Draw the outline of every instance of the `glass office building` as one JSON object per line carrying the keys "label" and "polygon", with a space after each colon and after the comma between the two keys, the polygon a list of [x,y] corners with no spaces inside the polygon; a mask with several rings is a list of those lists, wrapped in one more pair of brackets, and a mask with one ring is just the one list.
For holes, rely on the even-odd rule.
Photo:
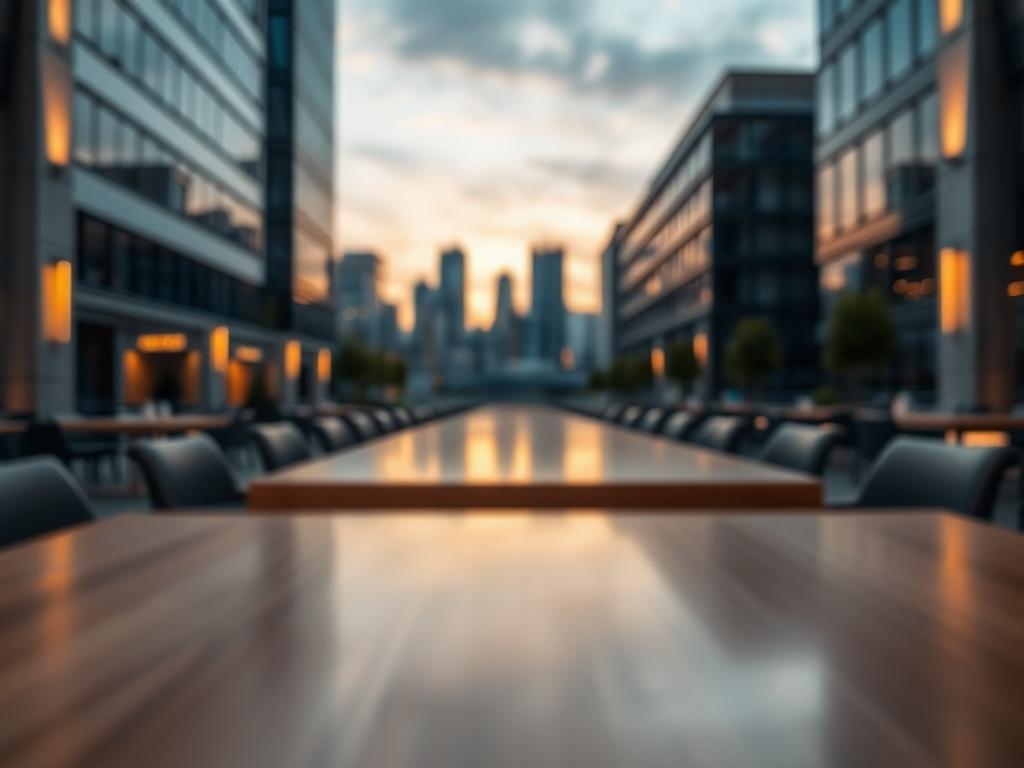
{"label": "glass office building", "polygon": [[1011,169],[1020,168],[1021,134],[1020,82],[1022,3],[986,0],[820,0],[820,66],[817,81],[817,257],[821,270],[821,290],[826,314],[845,291],[879,290],[889,301],[897,333],[897,352],[883,383],[887,388],[908,390],[952,408],[1003,407],[1014,399],[1014,281],[1012,270],[1024,265],[1019,209],[1021,182],[1011,177]]}
{"label": "glass office building", "polygon": [[801,73],[730,72],[718,83],[653,181],[637,209],[615,235],[606,252],[616,254],[617,266],[604,272],[616,276],[614,345],[618,355],[648,355],[680,340],[691,344],[704,366],[703,393],[715,398],[729,385],[724,376],[724,350],[739,320],[749,316],[768,317],[780,332],[785,354],[785,370],[771,385],[776,393],[805,390],[817,382],[815,327],[818,316],[817,275],[813,260],[813,75]]}
{"label": "glass office building", "polygon": [[[8,21],[17,31],[17,53],[2,71],[6,81],[0,112],[5,130],[22,136],[19,151],[34,158],[30,169],[5,181],[5,194],[35,200],[36,207],[4,222],[4,320],[28,327],[26,339],[5,344],[3,406],[30,411],[103,410],[165,398],[186,407],[217,407],[245,402],[256,383],[287,400],[318,397],[317,386],[299,387],[301,372],[320,361],[332,337],[307,332],[280,309],[268,245],[268,190],[267,17],[264,3],[253,0],[56,0],[47,3],[17,4]],[[5,142],[5,165],[20,163],[10,142]],[[322,260],[318,288],[326,298],[327,266]],[[317,220],[330,220],[330,199]]]}

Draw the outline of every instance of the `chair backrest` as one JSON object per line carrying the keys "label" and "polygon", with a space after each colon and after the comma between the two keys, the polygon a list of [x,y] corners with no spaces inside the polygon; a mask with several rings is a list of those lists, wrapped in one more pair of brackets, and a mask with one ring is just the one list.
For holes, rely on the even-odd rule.
{"label": "chair backrest", "polygon": [[618,421],[625,409],[625,405],[621,403],[611,403],[605,407],[601,415],[602,418],[607,421],[614,422]]}
{"label": "chair backrest", "polygon": [[368,412],[370,416],[376,423],[381,433],[389,433],[398,429],[399,425],[389,410],[385,408],[375,408]]}
{"label": "chair backrest", "polygon": [[289,422],[279,422],[274,424],[261,424],[250,427],[250,433],[267,471],[273,471],[311,458],[311,452],[300,431],[295,425]]}
{"label": "chair backrest", "polygon": [[148,488],[152,506],[158,509],[172,509],[194,507],[216,507],[239,505],[244,499],[233,471],[222,450],[212,438],[205,434],[194,436],[136,441],[129,447],[128,455],[139,466]]}
{"label": "chair backrest", "polygon": [[623,426],[631,428],[636,426],[644,413],[644,408],[636,405],[631,405],[624,409],[617,422]]}
{"label": "chair backrest", "polygon": [[422,423],[431,420],[436,417],[436,411],[430,404],[421,404],[413,407],[411,412],[414,419],[417,423]]}
{"label": "chair backrest", "polygon": [[709,448],[725,452],[734,453],[739,450],[740,443],[748,427],[748,421],[745,417],[735,416],[716,415],[708,418],[694,431],[690,439],[694,443]]}
{"label": "chair backrest", "polygon": [[879,456],[893,438],[897,437],[897,428],[890,414],[882,411],[870,413],[866,412],[858,412],[854,418],[853,430],[856,449],[859,456],[866,461],[873,461]]}
{"label": "chair backrest", "polygon": [[990,519],[994,500],[1005,471],[1016,463],[1014,452],[1006,448],[976,448],[945,444],[937,439],[898,437],[890,443],[876,461],[865,480],[856,503],[860,507],[941,507],[975,518]]}
{"label": "chair backrest", "polygon": [[760,457],[762,461],[781,467],[818,476],[823,475],[828,460],[832,452],[840,443],[842,436],[838,429],[826,426],[819,427],[789,423],[777,427],[768,439]]}
{"label": "chair backrest", "polygon": [[640,420],[637,426],[640,430],[650,433],[655,433],[659,432],[668,415],[665,409],[656,407],[647,410],[647,411]]}
{"label": "chair backrest", "polygon": [[19,452],[22,457],[41,456],[53,456],[66,465],[70,464],[72,453],[70,442],[60,426],[54,421],[39,421],[30,423],[22,433],[19,445]]}
{"label": "chair backrest", "polygon": [[358,441],[349,426],[338,417],[320,417],[312,420],[311,425],[312,430],[325,452],[333,452],[352,445]]}
{"label": "chair backrest", "polygon": [[685,440],[689,439],[694,430],[699,426],[701,420],[699,416],[693,413],[685,411],[676,411],[669,414],[664,420],[661,427],[660,432],[663,436],[678,440]]}
{"label": "chair backrest", "polygon": [[395,420],[403,427],[413,426],[415,422],[408,410],[402,406],[396,406],[391,408],[391,413]]}
{"label": "chair backrest", "polygon": [[0,546],[5,546],[67,527],[86,523],[96,518],[91,504],[76,480],[58,460],[52,457],[40,457],[12,462],[0,467]]}
{"label": "chair backrest", "polygon": [[360,440],[368,440],[381,434],[381,431],[377,423],[368,413],[358,410],[354,410],[346,413],[341,417],[350,427]]}

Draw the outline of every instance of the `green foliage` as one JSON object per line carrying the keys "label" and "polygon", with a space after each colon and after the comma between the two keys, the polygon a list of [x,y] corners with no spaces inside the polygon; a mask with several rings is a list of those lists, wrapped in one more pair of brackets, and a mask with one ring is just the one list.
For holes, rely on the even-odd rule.
{"label": "green foliage", "polygon": [[735,384],[745,389],[758,389],[764,386],[773,375],[783,368],[783,354],[781,341],[778,333],[773,324],[765,318],[757,317],[748,317],[739,321],[726,347],[724,364],[726,376]]}
{"label": "green foliage", "polygon": [[618,358],[613,364],[607,375],[608,386],[615,392],[630,393],[650,387],[653,383],[653,373],[649,357],[642,355]]}
{"label": "green foliage", "polygon": [[864,374],[878,371],[890,362],[895,348],[894,329],[887,302],[879,291],[873,290],[868,293],[850,293],[841,297],[831,320],[824,358],[825,367],[829,372],[855,379]]}
{"label": "green foliage", "polygon": [[609,377],[607,372],[599,370],[591,372],[589,379],[589,389],[596,391],[604,391],[610,388]]}
{"label": "green foliage", "polygon": [[338,381],[347,383],[353,386],[359,396],[363,396],[368,388],[375,386],[389,386],[401,389],[405,386],[408,371],[405,361],[399,357],[365,347],[360,341],[352,339],[343,344],[335,360],[334,378]]}
{"label": "green foliage", "polygon": [[694,352],[692,343],[678,341],[669,346],[666,356],[666,374],[669,379],[679,384],[686,389],[697,379],[701,372],[701,366]]}
{"label": "green foliage", "polygon": [[839,404],[841,398],[839,392],[833,387],[829,385],[825,385],[818,388],[814,394],[814,401],[816,405],[823,406],[831,406]]}

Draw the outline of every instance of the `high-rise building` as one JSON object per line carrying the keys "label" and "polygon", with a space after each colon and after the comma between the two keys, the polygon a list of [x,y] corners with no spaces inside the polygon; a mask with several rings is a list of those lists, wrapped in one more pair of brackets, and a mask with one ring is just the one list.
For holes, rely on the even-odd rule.
{"label": "high-rise building", "polygon": [[933,394],[949,409],[1009,406],[1017,395],[1016,367],[1024,349],[1024,221],[1019,214],[1023,174],[1020,107],[1024,87],[1024,5],[1003,0],[867,0],[820,0],[817,142],[817,248],[824,308],[828,313],[845,291],[878,290],[888,301],[896,329],[897,351],[888,372],[887,386]]}
{"label": "high-rise building", "polygon": [[[267,80],[266,133],[267,139],[266,196],[267,284],[281,326],[331,340],[334,332],[334,308],[329,277],[333,253],[334,183],[334,108],[336,0],[267,0]],[[243,0],[243,4],[259,7],[257,0]]]}
{"label": "high-rise building", "polygon": [[594,314],[569,312],[566,316],[566,324],[565,347],[567,351],[563,355],[563,361],[565,369],[587,372],[593,371],[597,364],[598,339],[599,331],[599,316]]}
{"label": "high-rise building", "polygon": [[768,317],[780,334],[785,357],[784,370],[771,385],[776,392],[807,392],[817,383],[819,362],[815,331],[818,315],[817,274],[813,259],[813,75],[801,73],[729,72],[717,83],[654,178],[636,210],[617,233],[608,251],[617,255],[614,340],[618,355],[648,355],[675,342],[691,343],[704,366],[703,391],[713,398],[729,385],[724,374],[725,348],[738,322],[746,316]]}
{"label": "high-rise building", "polygon": [[518,356],[517,319],[513,302],[513,288],[511,275],[503,272],[496,281],[496,292],[495,313],[487,344],[489,369],[502,369]]}
{"label": "high-rise building", "polygon": [[[45,413],[136,405],[157,396],[207,408],[243,401],[257,377],[286,401],[323,395],[325,382],[316,377],[316,361],[334,342],[286,321],[292,312],[283,310],[277,259],[267,256],[267,116],[291,112],[290,105],[267,105],[267,19],[262,3],[245,0],[123,2],[119,0],[79,0],[75,2],[3,3],[1,27],[12,32],[0,73],[0,326],[20,332],[0,334],[0,408]],[[281,53],[333,50],[333,34],[319,35],[307,45],[308,26],[301,27]],[[330,99],[331,79],[317,86],[320,98]],[[320,263],[321,284],[326,278],[326,264]]]}
{"label": "high-rise building", "polygon": [[439,302],[446,326],[444,341],[450,347],[460,344],[465,334],[466,266],[466,258],[462,249],[455,247],[442,252],[440,258],[440,271]]}
{"label": "high-rise building", "polygon": [[537,247],[532,250],[531,295],[531,331],[533,339],[530,345],[530,353],[536,358],[560,364],[565,343],[566,312],[563,294],[563,273],[564,251],[559,247]]}
{"label": "high-rise building", "polygon": [[617,296],[618,260],[624,225],[619,223],[614,226],[612,235],[601,255],[601,277],[602,311],[598,321],[598,332],[596,356],[596,366],[605,370],[612,365],[616,351],[615,339],[617,312]]}
{"label": "high-rise building", "polygon": [[339,311],[339,335],[344,339],[355,337],[369,345],[375,345],[380,304],[380,285],[382,277],[382,265],[380,257],[375,253],[367,251],[351,251],[344,254],[337,265],[337,303]]}

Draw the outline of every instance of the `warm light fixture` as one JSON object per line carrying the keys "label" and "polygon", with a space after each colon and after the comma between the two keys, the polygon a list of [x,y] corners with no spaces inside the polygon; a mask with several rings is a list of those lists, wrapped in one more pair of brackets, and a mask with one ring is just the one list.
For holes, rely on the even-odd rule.
{"label": "warm light fixture", "polygon": [[651,350],[650,361],[652,371],[654,378],[663,378],[665,371],[665,355],[664,350],[658,347],[656,347]]}
{"label": "warm light fixture", "polygon": [[211,331],[210,340],[210,355],[211,365],[214,370],[220,373],[224,373],[227,371],[230,355],[230,330],[225,326],[218,326]]}
{"label": "warm light fixture", "polygon": [[694,355],[702,368],[706,365],[709,351],[708,344],[708,337],[706,333],[699,333],[694,336],[693,343],[693,349]]}
{"label": "warm light fixture", "polygon": [[48,0],[47,11],[48,30],[51,39],[61,45],[67,45],[70,40],[71,30],[71,0]]}
{"label": "warm light fixture", "polygon": [[72,331],[72,295],[73,287],[71,261],[62,260],[43,267],[42,276],[43,309],[44,323],[44,335],[47,341],[63,344],[70,342]]}
{"label": "warm light fixture", "polygon": [[956,333],[967,328],[969,324],[971,280],[970,269],[970,255],[965,251],[946,247],[940,253],[940,323],[942,332],[948,334]]}
{"label": "warm light fixture", "polygon": [[301,371],[301,344],[296,340],[290,340],[285,347],[285,373],[287,377],[292,380],[298,379]]}
{"label": "warm light fixture", "polygon": [[1018,267],[1024,266],[1024,251],[1015,251],[1011,256],[1010,262],[1011,266]]}
{"label": "warm light fixture", "polygon": [[235,349],[235,358],[241,362],[257,364],[261,362],[263,358],[263,352],[259,347],[245,346],[240,346]]}
{"label": "warm light fixture", "polygon": [[943,34],[949,34],[959,29],[963,22],[964,0],[940,0],[940,26]]}
{"label": "warm light fixture", "polygon": [[46,49],[42,63],[43,113],[43,124],[46,158],[52,166],[61,167],[68,165],[70,157],[71,117],[70,113],[71,93],[70,78],[67,67],[54,51]]}
{"label": "warm light fixture", "polygon": [[944,53],[939,64],[939,89],[941,144],[943,157],[948,160],[954,160],[962,157],[967,148],[968,140],[969,75],[969,52],[967,39],[961,39],[953,43]]}
{"label": "warm light fixture", "polygon": [[571,348],[566,347],[561,350],[560,357],[561,366],[565,370],[571,370],[575,368],[575,354]]}
{"label": "warm light fixture", "polygon": [[330,381],[332,372],[332,355],[330,349],[323,348],[319,351],[317,361],[318,377],[321,383],[326,383]]}
{"label": "warm light fixture", "polygon": [[147,353],[177,353],[185,351],[188,345],[188,340],[186,334],[176,333],[167,334],[145,334],[138,337],[136,346],[139,351]]}
{"label": "warm light fixture", "polygon": [[1007,288],[1008,297],[1017,298],[1024,296],[1024,281],[1014,281],[1009,284]]}

